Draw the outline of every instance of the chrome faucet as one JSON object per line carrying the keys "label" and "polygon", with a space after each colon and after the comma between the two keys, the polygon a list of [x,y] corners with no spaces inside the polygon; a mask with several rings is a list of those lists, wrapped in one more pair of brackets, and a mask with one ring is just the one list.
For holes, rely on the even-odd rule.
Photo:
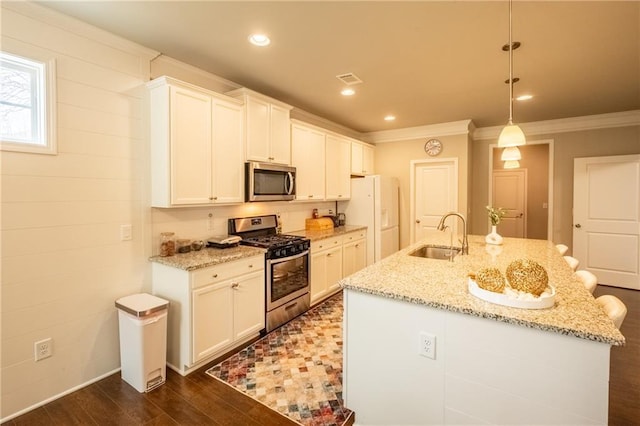
{"label": "chrome faucet", "polygon": [[460,218],[462,222],[463,226],[462,254],[467,255],[469,250],[468,243],[467,227],[465,218],[462,214],[455,212],[449,212],[443,215],[437,227],[437,230],[444,231],[446,227],[444,223],[447,217],[452,216],[456,216]]}

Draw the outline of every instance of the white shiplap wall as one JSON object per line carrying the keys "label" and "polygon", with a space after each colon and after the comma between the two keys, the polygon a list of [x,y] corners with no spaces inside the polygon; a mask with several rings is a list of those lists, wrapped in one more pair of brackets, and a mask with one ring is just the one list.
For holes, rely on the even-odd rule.
{"label": "white shiplap wall", "polygon": [[[58,155],[44,155],[1,152],[1,216],[2,246],[1,329],[1,419],[6,419],[120,368],[117,317],[114,301],[122,296],[148,290],[148,269],[150,212],[147,206],[148,150],[145,134],[143,85],[149,78],[149,63],[156,53],[34,4],[22,2],[2,2],[2,50],[24,55],[35,54],[56,59],[57,68],[57,115]],[[53,357],[35,363],[34,358],[34,341],[53,337]],[[120,242],[121,224],[133,225],[133,240]]]}

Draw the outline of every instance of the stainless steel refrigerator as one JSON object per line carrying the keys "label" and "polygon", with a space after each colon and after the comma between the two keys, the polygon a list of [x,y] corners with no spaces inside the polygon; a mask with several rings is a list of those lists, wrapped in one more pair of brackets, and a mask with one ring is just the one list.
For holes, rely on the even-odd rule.
{"label": "stainless steel refrigerator", "polygon": [[397,178],[378,175],[371,175],[361,178],[351,178],[351,197],[349,201],[342,203],[347,225],[362,225],[367,226],[367,266],[372,264],[399,250],[399,228],[398,223],[399,195],[399,186]]}

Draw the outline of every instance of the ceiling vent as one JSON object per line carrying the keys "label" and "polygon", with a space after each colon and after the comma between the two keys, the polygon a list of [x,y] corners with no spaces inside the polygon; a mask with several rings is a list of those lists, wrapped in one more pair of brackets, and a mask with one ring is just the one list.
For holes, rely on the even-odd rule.
{"label": "ceiling vent", "polygon": [[346,85],[350,85],[359,84],[363,82],[359,77],[352,73],[344,73],[346,74],[337,75],[336,77]]}

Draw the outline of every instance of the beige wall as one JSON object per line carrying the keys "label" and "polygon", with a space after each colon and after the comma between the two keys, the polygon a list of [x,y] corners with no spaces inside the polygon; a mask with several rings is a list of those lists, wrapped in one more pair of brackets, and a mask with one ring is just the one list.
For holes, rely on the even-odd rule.
{"label": "beige wall", "polygon": [[[143,83],[148,79],[149,61],[155,53],[30,3],[2,2],[2,50],[27,56],[38,54],[57,60],[57,156],[1,151],[2,216],[1,399],[1,417],[5,418],[112,372],[120,367],[117,313],[113,301],[123,296],[148,290],[148,244],[145,229],[148,222],[144,188],[148,177],[143,120]],[[34,341],[53,338],[53,356],[35,363],[34,358]],[[120,241],[121,224],[132,224],[132,241]]]}
{"label": "beige wall", "polygon": [[[425,138],[416,139],[394,142],[380,143],[376,145],[375,162],[375,174],[398,177],[400,185],[400,207],[399,211],[400,233],[400,248],[405,247],[410,244],[410,230],[412,225],[410,221],[411,214],[410,209],[410,169],[412,160],[431,159],[424,151]],[[466,213],[468,209],[468,183],[470,179],[468,171],[470,167],[470,144],[468,134],[439,137],[443,144],[443,150],[437,158],[458,158],[458,178],[459,182],[458,211]]]}
{"label": "beige wall", "polygon": [[[528,138],[532,140],[546,140],[550,139],[554,141],[553,164],[553,222],[552,241],[572,246],[573,168],[574,158],[585,157],[636,154],[640,153],[640,126],[625,127],[600,129],[541,135]],[[471,229],[473,233],[484,234],[487,226],[484,208],[488,199],[488,175],[489,171],[488,158],[490,144],[495,144],[496,140],[484,140],[474,142],[473,151],[474,158],[473,167],[473,184],[471,189],[473,196],[471,207]]]}
{"label": "beige wall", "polygon": [[[548,208],[544,207],[544,204],[549,202],[548,197],[549,144],[530,144],[520,147],[522,158],[520,161],[520,168],[527,171],[527,209],[525,217],[527,233],[526,237],[532,239],[547,239]],[[500,159],[503,149],[493,148],[493,170],[503,170],[503,163]]]}

